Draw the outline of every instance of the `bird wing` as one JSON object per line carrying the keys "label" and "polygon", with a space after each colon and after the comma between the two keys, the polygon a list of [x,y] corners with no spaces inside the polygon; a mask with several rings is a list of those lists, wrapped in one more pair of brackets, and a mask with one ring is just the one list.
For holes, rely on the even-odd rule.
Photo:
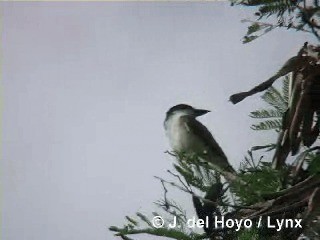
{"label": "bird wing", "polygon": [[210,162],[220,169],[219,171],[223,174],[226,179],[232,181],[236,179],[236,176],[234,175],[235,171],[231,165],[230,165],[226,156],[223,151],[219,145],[215,140],[209,130],[201,123],[194,118],[189,116],[183,116],[187,131],[191,132],[195,135],[207,146],[210,151],[211,149],[212,158],[208,159]]}
{"label": "bird wing", "polygon": [[215,140],[210,132],[202,123],[198,121],[194,118],[189,116],[183,116],[186,126],[187,130],[198,136],[207,146],[208,148],[212,150],[212,152],[221,157],[227,159],[226,156],[223,151],[219,145]]}

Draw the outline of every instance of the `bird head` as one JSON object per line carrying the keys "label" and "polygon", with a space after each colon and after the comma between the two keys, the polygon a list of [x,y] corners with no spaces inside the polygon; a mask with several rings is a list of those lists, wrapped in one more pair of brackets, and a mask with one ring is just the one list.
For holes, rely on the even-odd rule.
{"label": "bird head", "polygon": [[172,107],[168,110],[166,114],[168,118],[175,115],[180,116],[190,116],[197,117],[205,114],[211,111],[208,110],[198,109],[192,107],[192,106],[185,104],[179,104]]}

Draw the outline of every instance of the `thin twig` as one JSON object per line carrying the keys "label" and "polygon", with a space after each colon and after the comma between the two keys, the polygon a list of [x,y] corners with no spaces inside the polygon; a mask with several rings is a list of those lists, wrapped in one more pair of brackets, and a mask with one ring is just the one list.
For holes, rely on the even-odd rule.
{"label": "thin twig", "polygon": [[164,200],[165,204],[164,204],[167,211],[170,207],[170,205],[167,199],[167,193],[168,191],[165,185],[163,180],[160,180],[164,190]]}
{"label": "thin twig", "polygon": [[166,153],[172,156],[177,157],[177,155],[167,150],[168,151],[163,152]]}
{"label": "thin twig", "polygon": [[166,171],[175,177],[178,178],[178,179],[183,186],[191,192],[192,192],[192,190],[190,185],[186,180],[187,185],[184,183],[178,174],[175,174],[169,170]]}
{"label": "thin twig", "polygon": [[188,193],[192,193],[189,189],[185,189],[185,188],[180,186],[177,184],[173,182],[167,181],[159,177],[155,176],[154,177],[159,180],[164,182],[165,183],[169,184],[175,187],[176,187],[181,190]]}
{"label": "thin twig", "polygon": [[264,22],[251,20],[249,19],[243,19],[242,22],[255,23],[263,25],[267,27],[272,27],[274,29],[278,27],[281,28],[287,28],[287,29],[289,28],[298,30],[303,32],[312,33],[312,31],[305,29],[300,29],[300,28],[293,25],[289,26],[291,25],[275,25],[271,23]]}
{"label": "thin twig", "polygon": [[[179,189],[187,193],[191,194],[191,195],[200,199],[205,203],[207,203],[211,204],[216,205],[217,203],[202,197],[189,190],[182,187],[173,182],[167,181],[159,177],[155,176],[154,177],[159,180],[164,184],[165,183],[166,183],[178,188]],[[219,206],[224,206],[236,208],[245,209],[251,209],[256,210],[260,209],[260,208],[252,206],[248,206],[234,205],[222,203],[218,203],[221,205]]]}

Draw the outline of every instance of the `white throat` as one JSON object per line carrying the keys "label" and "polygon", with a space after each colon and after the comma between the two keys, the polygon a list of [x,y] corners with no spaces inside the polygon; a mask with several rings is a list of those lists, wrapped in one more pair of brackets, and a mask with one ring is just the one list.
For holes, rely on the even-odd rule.
{"label": "white throat", "polygon": [[183,112],[177,112],[179,113],[175,113],[168,117],[164,123],[164,125],[167,138],[168,137],[170,145],[172,149],[173,150],[178,152],[185,151],[187,147],[188,143],[187,142],[190,138],[190,133],[187,128],[187,126],[181,117],[189,115]]}

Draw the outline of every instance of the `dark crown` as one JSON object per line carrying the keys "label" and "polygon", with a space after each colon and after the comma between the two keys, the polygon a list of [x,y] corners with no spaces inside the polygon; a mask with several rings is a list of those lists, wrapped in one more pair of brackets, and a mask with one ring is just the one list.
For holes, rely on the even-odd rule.
{"label": "dark crown", "polygon": [[167,112],[167,114],[173,113],[174,111],[179,110],[193,109],[194,108],[189,105],[185,104],[179,104],[177,105],[176,105],[170,108]]}

